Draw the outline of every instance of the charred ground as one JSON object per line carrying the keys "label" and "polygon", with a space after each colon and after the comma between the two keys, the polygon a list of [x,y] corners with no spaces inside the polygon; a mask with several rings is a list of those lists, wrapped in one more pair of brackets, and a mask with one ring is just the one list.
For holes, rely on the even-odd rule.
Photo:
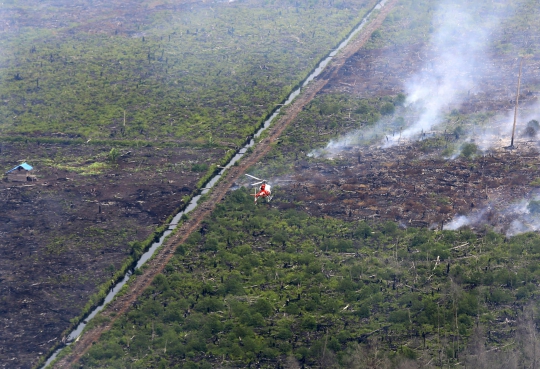
{"label": "charred ground", "polygon": [[141,251],[141,241],[151,238],[156,228],[185,203],[183,197],[188,198],[195,189],[198,181],[205,171],[193,171],[217,153],[211,150],[145,147],[118,150],[118,158],[112,163],[108,158],[111,148],[91,145],[84,146],[65,144],[10,143],[2,145],[1,167],[6,167],[26,156],[35,168],[36,182],[0,182],[0,199],[2,206],[0,229],[2,244],[0,267],[2,332],[0,336],[2,361],[17,368],[36,359],[36,354],[46,353],[51,346],[63,339],[62,333],[70,323],[70,319],[78,316],[98,287],[112,278],[130,255]]}
{"label": "charred ground", "polygon": [[494,207],[493,213],[486,214],[486,224],[504,231],[512,220],[496,215],[496,207],[530,196],[536,189],[531,183],[537,178],[538,152],[534,146],[525,151],[523,147],[518,151],[501,150],[473,158],[461,157],[451,161],[423,152],[421,143],[412,144],[389,149],[352,149],[340,157],[339,164],[325,162],[300,164],[295,169],[297,174],[291,178],[298,184],[285,187],[279,192],[278,203],[280,208],[295,207],[293,203],[300,202],[308,213],[315,216],[327,215],[343,219],[358,220],[375,219],[400,223],[405,226],[440,228],[457,215],[465,215],[480,209]]}
{"label": "charred ground", "polygon": [[[439,60],[429,59],[429,48],[425,44],[397,45],[380,48],[362,50],[349,59],[339,73],[339,77],[331,81],[325,88],[326,93],[346,93],[363,98],[382,97],[390,95],[395,95],[403,91],[404,82],[421,68],[426,63],[436,64]],[[502,53],[492,49],[486,57],[487,62],[480,65],[469,75],[472,79],[474,74],[486,75],[477,86],[467,92],[464,102],[455,107],[463,114],[492,111],[507,111],[512,109],[515,103],[517,78],[519,67],[519,58],[514,54]],[[523,78],[524,84],[520,92],[520,101],[525,104],[536,102],[538,95],[540,55],[532,54],[525,61],[523,71]],[[527,35],[520,35],[525,39],[533,37],[532,32]]]}
{"label": "charred ground", "polygon": [[[331,138],[335,140],[352,131],[360,137],[381,120],[398,134],[400,125],[419,118],[403,107],[402,84],[397,76],[386,85],[384,66],[379,73],[363,71],[368,90],[352,94],[358,69],[340,77],[314,99],[251,172],[276,184],[284,177],[289,182],[274,187],[274,201],[255,206],[245,188],[233,192],[177,251],[168,264],[125,316],[115,319],[114,324],[81,359],[86,366],[157,365],[187,367],[332,367],[409,368],[453,365],[507,367],[527,366],[537,358],[530,350],[536,343],[534,323],[527,311],[536,307],[538,234],[530,233],[507,239],[490,229],[505,230],[511,220],[497,212],[520,197],[535,196],[537,155],[536,138],[519,129],[518,150],[506,150],[499,140],[482,153],[471,137],[510,105],[502,83],[492,102],[479,97],[471,107],[448,109],[444,128],[385,149],[383,130],[362,145],[343,145],[326,157],[323,149]],[[458,214],[469,214],[485,206],[493,206],[480,230],[440,231],[439,227]],[[407,2],[393,17],[409,20],[415,11],[428,18],[432,2]],[[384,65],[388,45],[356,54],[373,56],[373,65]],[[399,71],[405,75],[420,65],[406,59],[414,54],[404,53]],[[426,45],[421,36],[405,40],[420,52]],[[534,105],[534,84],[524,87],[530,91],[528,106]],[[392,29],[405,29],[410,23],[399,20]],[[429,30],[424,22],[414,30]],[[394,40],[390,31],[385,41]],[[474,327],[486,327],[485,334]]]}
{"label": "charred ground", "polygon": [[31,4],[10,1],[0,12],[0,28],[3,35],[0,74],[1,113],[0,138],[0,168],[7,171],[25,159],[35,167],[38,182],[26,183],[0,182],[1,221],[0,317],[3,329],[0,335],[0,363],[6,367],[30,367],[49,352],[76,317],[96,303],[111,281],[153,237],[158,226],[178,209],[213,170],[212,164],[222,164],[260,125],[266,117],[353,26],[376,1],[356,0],[335,3],[294,4],[280,1],[271,3],[256,0],[247,2],[211,3],[196,1],[90,2],[86,1]]}
{"label": "charred ground", "polygon": [[[540,80],[540,56],[534,53],[536,25],[529,24],[530,14],[538,11],[532,2],[525,1],[515,5],[510,13],[492,35],[485,55],[465,77],[479,81],[474,87],[463,92],[459,103],[447,106],[441,125],[413,139],[399,139],[403,128],[419,119],[419,112],[404,105],[407,81],[420,71],[431,73],[435,65],[445,62],[434,52],[430,41],[436,21],[431,21],[436,3],[427,1],[423,4],[402,3],[386,20],[381,29],[372,35],[370,43],[347,60],[337,74],[304,110],[261,165],[254,168],[267,177],[291,174],[292,184],[282,183],[283,188],[276,200],[287,199],[280,207],[304,208],[314,215],[328,215],[342,218],[390,220],[408,226],[439,228],[456,216],[482,211],[484,223],[504,233],[512,221],[502,210],[509,205],[525,198],[530,200],[535,198],[538,160],[538,127],[532,119],[540,119],[537,108]],[[515,101],[520,55],[525,57],[521,83],[520,104],[516,134],[516,150],[508,150]],[[464,154],[463,147],[473,150]]]}

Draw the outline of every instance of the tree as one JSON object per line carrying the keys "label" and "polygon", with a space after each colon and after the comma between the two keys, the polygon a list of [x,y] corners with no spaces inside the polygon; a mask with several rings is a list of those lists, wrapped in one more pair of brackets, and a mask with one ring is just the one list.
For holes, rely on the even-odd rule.
{"label": "tree", "polygon": [[363,221],[359,223],[357,228],[354,232],[355,237],[359,238],[363,238],[366,239],[371,236],[372,232],[372,231],[369,225]]}
{"label": "tree", "polygon": [[462,153],[461,151],[462,156],[463,156],[468,159],[475,155],[476,155],[477,151],[478,151],[478,147],[476,144],[472,143],[464,143],[462,147]]}
{"label": "tree", "polygon": [[536,200],[531,200],[527,207],[527,208],[531,214],[532,213],[536,214],[540,213],[540,201]]}
{"label": "tree", "polygon": [[406,99],[406,95],[402,93],[399,93],[396,97],[394,101],[397,106],[401,106],[405,103]]}
{"label": "tree", "polygon": [[383,115],[391,115],[395,112],[395,108],[393,104],[389,102],[387,102],[383,104],[380,109],[380,113]]}

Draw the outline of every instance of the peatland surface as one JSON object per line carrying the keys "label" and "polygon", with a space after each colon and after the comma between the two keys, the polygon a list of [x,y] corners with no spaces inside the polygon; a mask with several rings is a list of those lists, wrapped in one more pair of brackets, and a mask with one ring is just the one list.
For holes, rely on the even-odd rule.
{"label": "peatland surface", "polygon": [[63,340],[67,331],[89,311],[164,227],[167,218],[184,205],[197,189],[258,129],[266,117],[351,30],[376,2],[357,0],[292,3],[285,1],[200,2],[192,1],[78,1],[32,2],[16,0],[5,2],[0,10],[0,164],[4,172],[25,160],[33,166],[37,182],[13,182],[8,178],[0,183],[0,255],[0,366],[32,368]]}
{"label": "peatland surface", "polygon": [[[536,100],[538,79],[535,31],[536,2],[526,0],[506,4],[483,1],[474,4],[472,14],[500,25],[484,47],[486,58],[472,69],[484,76],[441,109],[432,128],[413,135],[402,134],[422,118],[423,110],[411,105],[411,89],[405,82],[419,71],[441,62],[433,54],[435,34],[441,19],[437,1],[412,1],[402,0],[364,49],[353,55],[303,111],[250,172],[275,184],[273,202],[254,204],[247,188],[234,189],[177,251],[174,256],[128,312],[113,321],[110,328],[80,361],[86,367],[156,367],[383,368],[457,367],[506,368],[534,367],[538,361],[538,263],[540,239],[538,231],[537,170],[538,161]],[[507,149],[511,134],[501,127],[512,121],[509,111],[513,107],[520,55],[524,57],[522,103],[514,150]],[[463,69],[472,80],[475,73]]]}

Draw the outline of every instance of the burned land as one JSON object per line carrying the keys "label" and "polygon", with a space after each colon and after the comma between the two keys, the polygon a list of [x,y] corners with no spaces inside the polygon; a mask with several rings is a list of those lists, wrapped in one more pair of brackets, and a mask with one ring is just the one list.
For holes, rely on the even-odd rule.
{"label": "burned land", "polygon": [[27,160],[37,181],[14,182],[10,179],[0,182],[0,321],[0,366],[28,368],[43,360],[64,337],[67,329],[99,300],[117,278],[154,238],[167,218],[184,205],[214,171],[215,165],[222,164],[258,129],[263,121],[324,56],[340,41],[376,2],[368,0],[298,4],[252,0],[243,2],[148,1],[138,2],[43,2],[37,5],[18,1],[6,3],[0,13],[0,30],[3,36],[0,69],[0,166],[4,172]]}
{"label": "burned land", "polygon": [[22,157],[37,158],[32,162],[37,182],[13,182],[8,180],[0,182],[0,199],[2,206],[0,217],[0,231],[2,242],[0,265],[2,328],[0,343],[2,361],[13,367],[19,367],[35,360],[37,354],[46,352],[54,344],[62,340],[62,334],[72,319],[80,314],[97,287],[112,279],[131,254],[141,251],[141,242],[149,237],[165,219],[181,207],[193,192],[206,167],[205,161],[215,155],[216,151],[149,147],[120,149],[114,162],[107,161],[110,148],[90,145],[83,146],[28,143],[2,144],[0,166],[7,167]]}
{"label": "burned land", "polygon": [[[440,77],[441,94],[433,93],[431,101],[448,99],[434,118],[433,128],[402,136],[429,109],[411,107],[406,84],[419,70],[428,72],[443,61],[430,55],[431,20],[437,1],[401,1],[380,30],[372,35],[371,44],[353,56],[329,83],[298,115],[280,138],[262,138],[261,146],[272,148],[249,172],[273,184],[273,201],[255,205],[246,188],[233,187],[228,197],[214,210],[174,253],[160,272],[129,308],[117,300],[127,313],[117,317],[111,312],[104,314],[101,329],[89,331],[83,342],[97,342],[88,350],[80,347],[58,367],[80,360],[86,367],[119,366],[219,367],[400,368],[479,366],[509,368],[535,365],[538,358],[534,348],[539,342],[532,312],[537,310],[539,238],[535,227],[527,222],[537,219],[538,156],[537,59],[529,55],[524,64],[520,115],[514,148],[509,149],[511,118],[519,60],[511,54],[526,54],[534,34],[529,10],[537,8],[534,1],[522,1],[515,4],[495,4],[497,8],[509,7],[514,17],[500,27],[483,54],[490,58],[445,79],[473,79],[475,88],[460,89],[451,99],[444,95],[444,78]],[[493,2],[479,2],[481,11],[490,11]],[[331,69],[320,78],[329,78],[336,69]]]}
{"label": "burned land", "polygon": [[292,203],[299,201],[307,212],[315,217],[324,215],[353,220],[395,221],[405,227],[414,226],[440,229],[457,215],[465,215],[479,211],[487,211],[483,224],[505,232],[512,220],[502,216],[496,211],[513,202],[525,198],[533,199],[538,188],[531,184],[537,178],[538,152],[535,145],[526,149],[521,146],[519,151],[501,150],[474,158],[460,158],[451,161],[422,152],[422,144],[412,143],[395,148],[366,150],[352,149],[342,155],[338,165],[326,162],[299,164],[296,168],[296,175],[290,178],[297,184],[283,187],[278,200],[281,208],[295,207]]}
{"label": "burned land", "polygon": [[[538,107],[540,79],[540,56],[522,50],[533,50],[536,44],[535,26],[514,22],[522,18],[525,7],[532,12],[531,3],[517,5],[518,10],[487,37],[485,51],[470,67],[457,71],[446,64],[448,56],[434,46],[426,36],[434,30],[418,20],[426,9],[413,11],[402,4],[403,16],[394,12],[379,31],[373,34],[369,44],[349,58],[335,76],[304,110],[271,153],[255,170],[266,176],[286,176],[286,182],[278,182],[280,196],[276,197],[280,208],[304,209],[314,216],[325,215],[354,220],[393,221],[405,227],[414,226],[440,229],[457,217],[472,214],[469,225],[479,228],[487,226],[512,236],[516,212],[512,204],[535,201],[538,194],[538,138],[540,114]],[[435,75],[438,86],[429,100],[446,100],[445,79],[462,79],[475,81],[442,109],[440,121],[413,137],[401,137],[402,133],[421,118],[426,105],[418,109],[405,101],[409,86],[416,78],[429,85],[429,75]],[[520,62],[524,55],[514,149],[509,149]],[[456,75],[446,76],[439,71],[441,65]],[[536,225],[522,229],[537,230]],[[408,33],[401,30],[410,26]]]}
{"label": "burned land", "polygon": [[[278,365],[324,367],[345,362],[342,353],[376,333],[384,348],[412,360],[420,355],[424,364],[456,363],[476,319],[490,325],[489,345],[513,339],[518,313],[537,289],[535,259],[516,261],[507,255],[536,254],[536,237],[527,235],[509,245],[491,229],[510,235],[517,230],[538,230],[524,218],[517,229],[509,206],[522,199],[527,213],[534,215],[540,207],[536,200],[538,156],[536,102],[539,82],[538,57],[534,55],[536,26],[531,21],[531,0],[509,5],[515,13],[493,35],[482,61],[454,76],[476,81],[445,106],[439,126],[412,137],[400,137],[403,129],[421,119],[422,110],[407,106],[407,82],[421,70],[428,74],[445,62],[428,41],[439,21],[430,24],[435,1],[402,1],[367,46],[351,57],[313,101],[308,104],[269,153],[252,171],[263,178],[283,176],[289,181],[274,187],[275,197],[271,204],[254,207],[244,189],[233,194],[170,260],[163,273],[82,361],[98,366],[108,359],[139,365],[184,364]],[[1,237],[10,237],[3,253],[1,275],[2,362],[9,366],[27,366],[61,339],[61,332],[86,304],[98,285],[105,286],[129,255],[140,251],[141,244],[193,191],[206,169],[243,140],[292,85],[326,50],[314,39],[323,29],[303,29],[326,13],[333,24],[353,17],[340,5],[320,4],[320,8],[286,7],[258,13],[258,24],[241,23],[233,25],[204,8],[194,21],[179,16],[179,29],[145,33],[144,19],[125,30],[106,21],[63,30],[116,37],[104,59],[109,68],[87,68],[87,51],[49,46],[20,52],[33,67],[19,76],[20,65],[13,64],[5,72],[2,111],[8,123],[4,132],[34,137],[30,143],[13,140],[2,144],[1,164],[8,168],[23,158],[35,157],[37,182],[1,184],[0,195],[7,211],[0,216]],[[144,140],[157,142],[161,134],[167,142],[151,147],[100,145],[77,145],[76,149],[57,143],[36,144],[40,136],[57,136],[64,127],[72,139]],[[506,150],[508,114],[513,107],[519,56],[525,56],[521,97],[523,107],[514,150]],[[72,100],[51,94],[47,87],[74,79],[92,88],[75,91]],[[459,215],[480,232],[430,233],[426,229],[457,228]],[[246,50],[261,42],[268,46],[267,54],[246,55]],[[194,53],[179,51],[171,42],[187,39]],[[91,102],[96,109],[66,109],[77,100]],[[136,50],[128,68],[121,65],[128,48]],[[52,112],[43,102],[48,96],[62,113]],[[439,332],[439,307],[443,310],[444,340]],[[22,89],[32,94],[31,105],[20,99]],[[160,19],[172,9],[159,3]],[[71,123],[81,117],[89,122],[85,128]],[[247,9],[233,3],[230,15]],[[193,144],[194,149],[179,149],[179,142]],[[151,354],[138,360],[151,341]],[[306,11],[304,23],[291,20]],[[356,9],[368,2],[345,2]],[[493,267],[490,252],[501,256]],[[291,31],[280,28],[285,16]],[[121,17],[134,15],[114,8]],[[87,93],[103,86],[103,94]],[[494,130],[496,139],[481,135]],[[279,48],[272,45],[273,36],[281,42]],[[516,276],[502,274],[512,267]],[[331,46],[327,31],[322,39]]]}
{"label": "burned land", "polygon": [[[430,57],[428,44],[413,44],[392,46],[379,49],[365,49],[353,55],[339,72],[339,77],[333,80],[326,86],[325,91],[329,93],[345,93],[364,98],[376,96],[380,97],[397,94],[403,92],[404,82],[424,67],[429,71],[431,67],[441,61]],[[517,78],[519,67],[519,59],[516,55],[507,53],[503,54],[492,49],[485,57],[485,61],[475,66],[466,77],[473,79],[475,75],[484,75],[481,81],[472,88],[462,92],[465,96],[464,101],[452,107],[464,114],[493,111],[506,111],[512,109],[515,103]],[[531,103],[536,101],[539,93],[540,79],[540,56],[536,54],[527,59],[524,64],[523,77],[524,84],[520,92],[520,102],[525,103]],[[441,98],[436,95],[432,98]]]}

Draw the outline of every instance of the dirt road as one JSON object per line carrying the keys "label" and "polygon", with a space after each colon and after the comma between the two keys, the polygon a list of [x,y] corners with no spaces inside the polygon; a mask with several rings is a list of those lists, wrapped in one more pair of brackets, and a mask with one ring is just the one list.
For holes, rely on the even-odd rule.
{"label": "dirt road", "polygon": [[[174,254],[177,245],[184,242],[191,233],[199,229],[202,221],[224,197],[226,191],[213,191],[206,202],[197,207],[190,215],[190,219],[181,226],[174,235],[162,247],[151,261],[147,262],[147,267],[142,275],[131,281],[128,292],[111,303],[101,314],[110,320],[109,322],[98,325],[85,333],[77,342],[73,344],[71,353],[55,364],[55,368],[67,368],[78,361],[101,335],[106,332],[118,317],[129,309],[133,303],[151,283],[155,276],[162,271]],[[369,39],[373,31],[379,27],[398,0],[391,0],[357,36],[355,40],[347,45],[340,54],[335,57],[321,76],[309,84],[286,110],[282,116],[269,129],[269,136],[258,144],[250,155],[241,161],[239,165],[231,168],[223,177],[219,187],[228,188],[238,180],[248,168],[256,163],[270,151],[272,142],[276,141],[288,125],[295,119],[298,114],[335,75],[344,64],[346,60],[356,53]]]}

